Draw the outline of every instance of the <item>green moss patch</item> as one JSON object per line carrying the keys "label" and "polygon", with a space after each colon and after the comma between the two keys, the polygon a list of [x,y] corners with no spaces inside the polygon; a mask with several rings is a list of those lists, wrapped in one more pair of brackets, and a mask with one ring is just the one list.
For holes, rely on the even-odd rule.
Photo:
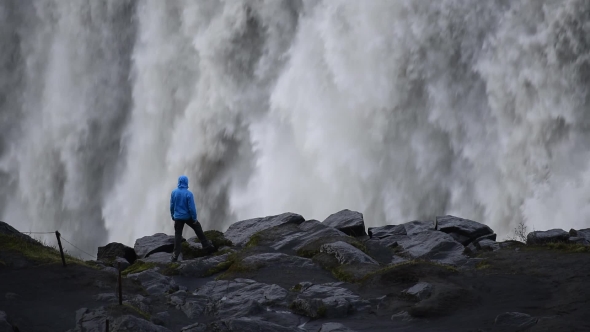
{"label": "green moss patch", "polygon": [[442,278],[459,272],[455,267],[434,262],[422,260],[411,260],[386,267],[373,272],[369,273],[359,281],[366,285],[375,284],[386,286],[402,283],[412,283],[417,282],[424,277],[438,277]]}
{"label": "green moss patch", "polygon": [[153,268],[157,266],[156,263],[147,262],[143,262],[143,261],[138,260],[133,264],[129,266],[129,267],[122,271],[122,275],[127,276],[127,275],[142,272]]}
{"label": "green moss patch", "polygon": [[556,243],[549,243],[542,247],[544,247],[553,250],[557,250],[570,253],[586,253],[590,252],[590,248],[589,246],[585,246],[581,244],[569,243],[558,242]]}
{"label": "green moss patch", "polygon": [[[20,237],[8,235],[0,234],[0,251],[14,252],[20,254],[32,262],[42,264],[62,264],[61,255],[59,251],[53,248],[44,245],[38,242],[24,239]],[[75,264],[90,267],[94,267],[79,259],[64,253],[66,264]]]}
{"label": "green moss patch", "polygon": [[[209,230],[204,232],[204,233],[208,240],[212,243],[215,248],[219,248],[225,246],[233,246],[233,244],[230,240],[226,239],[223,233],[219,231],[215,230]],[[200,241],[197,237],[193,240],[197,243],[200,243]]]}

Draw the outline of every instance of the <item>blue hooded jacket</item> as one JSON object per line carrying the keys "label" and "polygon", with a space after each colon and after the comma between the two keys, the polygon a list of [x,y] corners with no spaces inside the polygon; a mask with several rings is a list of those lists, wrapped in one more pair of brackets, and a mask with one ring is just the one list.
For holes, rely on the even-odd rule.
{"label": "blue hooded jacket", "polygon": [[183,175],[178,178],[178,188],[173,190],[171,195],[170,204],[170,213],[173,220],[197,220],[197,211],[194,200],[194,197],[191,191],[188,190],[188,177]]}

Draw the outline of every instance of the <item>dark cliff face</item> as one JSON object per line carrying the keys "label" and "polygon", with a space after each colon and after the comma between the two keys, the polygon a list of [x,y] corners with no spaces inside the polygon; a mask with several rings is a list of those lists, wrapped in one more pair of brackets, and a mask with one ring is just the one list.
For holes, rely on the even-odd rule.
{"label": "dark cliff face", "polygon": [[[161,234],[143,238],[135,244],[147,253],[131,264],[123,258],[135,249],[114,243],[101,249],[97,261],[83,261],[66,255],[67,267],[62,267],[59,252],[27,237],[5,223],[0,227],[0,328],[16,326],[22,331],[40,331],[102,329],[108,318],[112,331],[123,331],[126,325],[140,327],[142,331],[243,331],[252,330],[287,331],[388,331],[399,329],[410,331],[582,331],[588,329],[587,316],[590,310],[584,303],[590,294],[584,278],[590,274],[590,246],[581,240],[587,230],[570,230],[572,237],[565,240],[561,231],[537,232],[529,234],[538,241],[527,244],[517,241],[495,242],[493,231],[483,224],[451,216],[441,217],[435,231],[433,222],[414,221],[403,224],[371,228],[368,235],[353,237],[338,229],[349,230],[349,221],[324,223],[291,213],[240,222],[226,232],[206,231],[216,248],[215,252],[204,251],[197,238],[190,238],[183,243],[183,259],[177,263],[170,263],[169,235]],[[122,266],[123,305],[119,307],[116,289],[118,271],[111,266]],[[537,242],[555,235],[556,241]],[[248,232],[256,220],[255,231]]]}

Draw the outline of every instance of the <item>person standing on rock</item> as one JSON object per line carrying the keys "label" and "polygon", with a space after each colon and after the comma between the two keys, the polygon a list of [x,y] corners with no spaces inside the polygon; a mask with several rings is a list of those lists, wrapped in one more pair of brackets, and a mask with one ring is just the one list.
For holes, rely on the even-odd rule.
{"label": "person standing on rock", "polygon": [[175,234],[174,251],[171,258],[171,262],[177,262],[181,249],[182,235],[183,229],[185,224],[192,228],[195,232],[201,243],[205,251],[209,252],[213,251],[214,248],[211,242],[207,239],[197,218],[197,211],[192,192],[188,190],[188,177],[183,175],[178,178],[178,187],[172,191],[170,202],[170,213],[174,224]]}

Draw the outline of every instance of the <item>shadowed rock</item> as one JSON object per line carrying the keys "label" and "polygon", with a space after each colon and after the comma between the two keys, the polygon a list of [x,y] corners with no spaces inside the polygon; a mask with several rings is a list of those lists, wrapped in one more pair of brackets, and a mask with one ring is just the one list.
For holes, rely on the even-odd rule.
{"label": "shadowed rock", "polygon": [[334,256],[340,264],[378,264],[375,260],[360,250],[353,246],[345,242],[338,241],[333,243],[325,244],[321,247],[320,251]]}
{"label": "shadowed rock", "polygon": [[300,331],[302,330],[295,327],[286,327],[273,323],[262,320],[258,318],[244,317],[236,318],[225,321],[225,325],[228,327],[226,331],[247,332],[291,332]]}
{"label": "shadowed rock", "polygon": [[197,277],[201,277],[206,276],[212,274],[213,270],[217,268],[221,264],[227,261],[229,254],[225,254],[223,255],[208,257],[199,258],[185,261],[182,261],[179,270],[180,275],[187,276]]}
{"label": "shadowed rock", "polygon": [[281,253],[263,253],[246,257],[241,262],[244,267],[249,267],[257,269],[265,266],[272,265],[273,267],[277,267],[305,269],[320,269],[313,262],[311,259],[288,255]]}
{"label": "shadowed rock", "polygon": [[323,224],[337,229],[345,233],[345,234],[357,237],[360,236],[366,236],[365,226],[363,216],[360,212],[353,211],[346,209],[331,215],[323,221]]}
{"label": "shadowed rock", "polygon": [[237,222],[231,225],[225,233],[225,238],[231,241],[235,246],[243,246],[250,240],[251,236],[260,231],[273,227],[285,224],[300,224],[304,222],[304,218],[300,215],[292,213],[284,213],[284,214],[262,218],[251,219]]}
{"label": "shadowed rock", "polygon": [[530,232],[527,236],[527,244],[536,245],[557,242],[566,242],[569,240],[570,234],[562,229],[552,229],[547,231],[538,231]]}
{"label": "shadowed rock", "polygon": [[196,323],[182,328],[181,331],[182,332],[206,332],[207,330],[207,325],[206,325],[202,323]]}
{"label": "shadowed rock", "polygon": [[413,221],[402,224],[404,227],[408,236],[412,236],[426,231],[433,230],[433,223],[429,221],[420,221],[414,220],[416,221]]}
{"label": "shadowed rock", "polygon": [[124,258],[129,264],[133,264],[137,258],[136,253],[134,249],[117,242],[114,242],[102,247],[98,247],[97,259],[103,261],[110,261],[116,259],[117,257]]}
{"label": "shadowed rock", "polygon": [[485,251],[495,251],[500,249],[500,245],[496,242],[488,239],[484,239],[482,240],[477,242],[476,247],[477,249]]}
{"label": "shadowed rock", "polygon": [[571,237],[575,237],[587,239],[585,240],[590,241],[590,228],[586,228],[588,229],[579,229],[581,230],[570,229],[569,233]]}
{"label": "shadowed rock", "polygon": [[414,297],[419,300],[423,300],[429,297],[430,297],[433,288],[431,284],[424,282],[419,282],[419,283],[406,290],[402,291],[402,294],[405,294]]}
{"label": "shadowed rock", "polygon": [[170,236],[162,233],[158,233],[151,236],[146,236],[136,240],[134,247],[135,253],[137,254],[137,258],[144,258],[149,256],[154,253],[161,252],[172,253],[174,246],[174,236]]}
{"label": "shadowed rock", "polygon": [[20,232],[7,223],[0,221],[0,234],[5,235],[11,236],[15,236],[32,243],[38,243],[37,241],[33,239],[29,236]]}

